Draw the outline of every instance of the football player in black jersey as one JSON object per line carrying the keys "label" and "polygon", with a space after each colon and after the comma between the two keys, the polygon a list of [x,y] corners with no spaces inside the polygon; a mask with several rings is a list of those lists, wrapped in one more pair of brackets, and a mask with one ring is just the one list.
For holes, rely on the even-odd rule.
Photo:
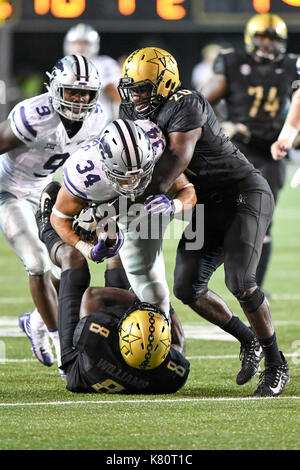
{"label": "football player in black jersey", "polygon": [[[186,89],[181,86],[176,60],[169,52],[155,47],[147,47],[134,51],[125,61],[119,86],[119,91],[122,99],[120,116],[132,119],[149,117],[160,127],[167,139],[166,150],[155,167],[152,180],[144,195],[166,193],[178,175],[185,172],[194,185],[199,203],[204,203],[204,242],[201,249],[197,244],[197,210],[190,225],[185,230],[177,250],[174,285],[174,294],[200,315],[236,337],[241,343],[242,366],[237,378],[237,384],[244,384],[257,373],[263,354],[265,358],[265,368],[254,396],[278,396],[289,379],[289,368],[283,354],[279,351],[270,313],[269,304],[264,294],[256,282],[256,271],[266,231],[271,221],[274,205],[272,193],[267,182],[223,132],[209,103],[199,92]],[[222,263],[224,263],[226,285],[239,302],[251,326],[251,330],[231,311],[222,299],[207,287],[211,276]],[[190,234],[195,231],[195,245],[191,243]]]}
{"label": "football player in black jersey", "polygon": [[[296,68],[297,56],[290,54],[286,54],[287,28],[285,22],[277,15],[270,13],[264,13],[253,16],[248,22],[245,29],[245,50],[236,50],[230,49],[222,51],[215,61],[214,66],[216,86],[206,97],[211,105],[216,105],[221,99],[225,99],[228,113],[228,122],[222,124],[232,141],[245,155],[252,164],[261,171],[269,184],[276,204],[280,190],[284,186],[286,161],[273,161],[270,151],[270,146],[276,139],[282,127],[289,102],[298,77]],[[272,248],[271,226],[269,226],[265,238],[256,277],[257,284],[262,287],[269,262]]]}
{"label": "football player in black jersey", "polygon": [[162,312],[156,307],[149,304],[138,302],[134,294],[123,289],[106,287],[89,287],[90,275],[86,259],[77,249],[63,242],[50,224],[51,211],[60,187],[60,183],[52,182],[43,190],[37,221],[41,240],[45,243],[53,263],[62,269],[59,291],[58,324],[61,352],[61,361],[60,368],[65,374],[68,391],[86,393],[96,392],[153,394],[160,393],[174,393],[184,385],[189,374],[189,362],[182,354],[183,341],[180,335],[181,327],[175,313],[171,311],[171,326]]}

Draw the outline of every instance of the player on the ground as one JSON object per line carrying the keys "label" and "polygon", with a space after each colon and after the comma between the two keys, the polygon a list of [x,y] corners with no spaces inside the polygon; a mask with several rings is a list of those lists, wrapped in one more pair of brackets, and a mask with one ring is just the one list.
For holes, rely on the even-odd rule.
{"label": "player on the ground", "polygon": [[[100,80],[96,67],[85,58],[79,55],[63,57],[55,64],[49,77],[48,92],[23,101],[14,107],[6,120],[0,124],[0,210],[0,228],[7,241],[21,260],[28,274],[30,290],[36,309],[20,318],[20,326],[31,340],[33,351],[39,361],[48,366],[53,365],[53,356],[49,341],[48,330],[58,353],[59,347],[56,319],[57,315],[57,298],[55,289],[51,281],[51,265],[47,251],[39,239],[35,216],[42,190],[53,178],[54,173],[60,168],[72,153],[86,142],[98,137],[105,122],[104,114],[98,102]],[[31,335],[31,325],[38,334]]]}
{"label": "player on the ground", "polygon": [[[271,156],[270,145],[277,137],[283,124],[290,99],[298,78],[296,65],[298,59],[296,55],[286,53],[287,35],[287,28],[285,22],[277,15],[271,13],[255,14],[247,23],[245,30],[245,50],[236,50],[230,49],[222,51],[215,61],[214,67],[216,86],[204,97],[214,106],[223,98],[227,104],[228,122],[223,124],[233,142],[254,166],[260,170],[270,185],[276,204],[281,189],[284,185],[286,169],[285,161],[274,161]],[[258,286],[262,287],[271,255],[272,245],[271,224],[265,236],[260,260],[257,271],[256,278]]]}
{"label": "player on the ground", "polygon": [[[197,244],[197,212],[185,231],[178,247],[175,271],[174,294],[200,315],[230,333],[241,342],[242,366],[236,382],[241,385],[250,380],[256,373],[264,354],[266,367],[254,396],[278,396],[289,379],[289,367],[277,344],[276,336],[272,323],[268,301],[256,282],[256,272],[265,234],[271,220],[274,204],[272,193],[266,181],[262,176],[222,131],[213,111],[206,99],[198,92],[181,87],[176,59],[169,53],[159,48],[148,47],[133,52],[124,63],[119,89],[122,100],[122,116],[134,119],[149,117],[158,124],[166,137],[168,144],[162,156],[155,166],[152,180],[144,194],[165,194],[179,175],[185,172],[195,187],[198,202],[204,204],[204,242],[201,248]],[[248,328],[238,317],[233,314],[223,300],[207,287],[213,272],[224,263],[226,286],[238,300],[252,328]],[[191,225],[196,231],[195,244],[187,238]]]}
{"label": "player on the ground", "polygon": [[[151,179],[154,166],[165,146],[165,140],[159,128],[149,120],[133,122],[124,120],[115,120],[104,129],[98,146],[87,145],[73,155],[64,166],[64,185],[58,195],[52,214],[51,222],[56,231],[64,241],[80,250],[87,257],[95,261],[102,261],[93,245],[82,241],[73,228],[73,218],[90,202],[97,202],[101,211],[113,212],[115,207],[108,202],[119,197],[120,206],[126,201],[124,210],[119,207],[120,213],[118,224],[124,235],[124,243],[119,253],[130,285],[140,300],[156,304],[168,317],[170,305],[168,284],[166,280],[162,244],[163,234],[174,213],[181,213],[185,210],[194,206],[196,202],[195,192],[192,184],[182,174],[177,178],[170,191],[175,197],[171,200],[163,195],[149,198],[146,202],[146,206],[140,204],[131,206],[127,214],[127,199],[133,200],[144,192]],[[148,217],[148,210],[165,216]],[[116,234],[116,245],[118,242],[118,228]],[[104,202],[108,203],[101,208]]]}
{"label": "player on the ground", "polygon": [[100,37],[97,31],[89,25],[83,23],[79,23],[69,29],[65,36],[63,46],[64,54],[68,55],[73,54],[80,54],[86,56],[97,68],[100,76],[101,84],[101,90],[99,98],[102,107],[106,113],[107,123],[111,121],[117,117],[120,102],[120,98],[117,89],[117,85],[121,75],[121,69],[117,61],[108,55],[99,55],[100,47]]}
{"label": "player on the ground", "polygon": [[130,292],[116,288],[100,288],[91,287],[85,293],[81,310],[81,315],[87,315],[79,320],[79,315],[70,317],[68,308],[62,311],[63,317],[60,322],[64,332],[61,343],[63,362],[61,367],[66,374],[67,389],[73,392],[86,393],[90,392],[155,394],[173,393],[179,390],[186,382],[189,372],[189,363],[171,342],[169,323],[161,310],[151,304],[143,303],[134,303],[135,296]]}
{"label": "player on the ground", "polygon": [[[45,188],[42,194],[37,220],[40,237],[46,246],[53,263],[62,269],[59,296],[58,319],[61,348],[61,367],[66,377],[67,389],[74,392],[143,393],[173,393],[183,386],[189,374],[189,362],[182,356],[184,339],[181,333],[181,325],[175,313],[171,313],[169,321],[156,306],[139,302],[133,293],[117,288],[89,288],[90,275],[86,259],[79,250],[63,242],[50,223],[50,216],[61,185],[54,180]],[[101,244],[102,258],[113,256],[117,249]],[[80,304],[81,309],[79,322]]]}

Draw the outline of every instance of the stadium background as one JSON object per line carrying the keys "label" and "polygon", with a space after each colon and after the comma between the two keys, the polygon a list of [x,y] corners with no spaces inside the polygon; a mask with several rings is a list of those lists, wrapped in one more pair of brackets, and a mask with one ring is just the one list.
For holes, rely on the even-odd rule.
{"label": "stadium background", "polygon": [[[40,77],[36,83],[42,87],[45,71],[49,70],[63,54],[62,46],[64,35],[69,28],[79,22],[85,22],[96,28],[101,36],[100,54],[105,54],[117,59],[140,47],[151,45],[164,48],[173,54],[178,62],[182,83],[189,88],[191,84],[191,69],[201,60],[201,48],[210,43],[217,43],[224,47],[243,47],[243,32],[246,21],[256,12],[270,11],[279,13],[287,23],[289,32],[288,43],[288,52],[297,52],[300,33],[299,27],[300,19],[300,1],[292,0],[182,0],[107,0],[0,0],[0,18],[9,15],[0,25],[0,79],[7,83],[6,98],[9,106],[19,99],[16,88],[11,87],[20,85],[30,76]],[[59,17],[54,15],[76,15],[82,11],[81,15],[70,18]],[[2,119],[7,111],[6,107],[2,105],[0,110]],[[4,7],[11,4],[11,9]]]}
{"label": "stadium background", "polygon": [[[290,166],[286,186],[276,212],[274,231],[275,245],[271,268],[267,280],[267,287],[275,294],[271,303],[273,317],[281,347],[289,358],[293,378],[282,398],[271,400],[251,401],[254,383],[241,387],[235,386],[234,378],[239,365],[237,344],[220,338],[214,329],[174,299],[174,306],[187,330],[187,352],[191,362],[192,371],[186,387],[174,396],[159,398],[98,396],[74,396],[67,392],[56,370],[44,367],[32,358],[27,338],[16,332],[16,317],[32,307],[23,265],[0,236],[1,287],[0,292],[1,326],[14,332],[10,338],[0,333],[0,360],[5,350],[5,361],[0,366],[1,423],[0,449],[165,449],[174,451],[178,449],[260,449],[299,449],[299,356],[300,325],[299,320],[299,254],[300,226],[298,222],[300,193],[291,189],[288,184],[294,167]],[[192,68],[199,61],[201,49],[209,43],[218,43],[225,47],[243,47],[243,32],[245,23],[257,10],[277,12],[286,20],[289,32],[288,52],[299,53],[300,19],[300,2],[276,0],[265,1],[243,0],[89,0],[85,2],[58,0],[18,0],[7,2],[0,0],[0,18],[3,4],[10,4],[13,8],[11,14],[0,26],[0,78],[6,85],[6,100],[0,99],[1,120],[6,118],[8,111],[14,103],[20,100],[20,87],[29,76],[38,89],[45,79],[45,74],[63,54],[62,43],[65,32],[78,22],[85,22],[95,27],[101,35],[101,54],[106,54],[116,59],[142,46],[153,45],[165,48],[175,56],[178,62],[182,82],[189,88]],[[237,314],[242,315],[235,300],[229,294],[224,285],[223,274],[221,269],[212,281],[212,289],[221,294]],[[55,16],[51,9],[83,2],[87,8],[79,17],[67,19]],[[168,281],[171,289],[176,240],[165,244]],[[92,275],[96,283],[103,273],[100,267],[90,264]],[[136,9],[129,15],[122,15],[118,9],[123,5]],[[198,327],[208,330],[211,339],[196,336]],[[162,19],[160,15],[183,15],[181,19]],[[43,15],[38,15],[33,9],[39,5],[45,8]]]}

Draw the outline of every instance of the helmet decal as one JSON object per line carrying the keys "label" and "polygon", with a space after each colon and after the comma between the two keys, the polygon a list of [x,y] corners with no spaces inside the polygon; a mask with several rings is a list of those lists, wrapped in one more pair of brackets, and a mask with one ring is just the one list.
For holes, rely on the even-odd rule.
{"label": "helmet decal", "polygon": [[169,52],[157,47],[146,47],[137,50],[130,54],[124,63],[121,77],[118,88],[122,101],[123,106],[130,109],[134,108],[138,117],[144,118],[149,116],[180,86],[180,82],[178,68],[176,60]]}
{"label": "helmet decal", "polygon": [[161,73],[165,70],[166,70],[172,74],[175,75],[175,70],[176,64],[172,56],[164,51],[153,48],[153,52],[155,53],[155,57],[151,58],[153,59],[148,59],[147,62],[154,64],[157,66],[157,77],[159,77]]}
{"label": "helmet decal", "polygon": [[127,364],[132,367],[143,370],[153,369],[161,365],[166,358],[169,352],[171,344],[171,333],[168,321],[162,311],[155,306],[145,303],[141,303],[140,305],[136,304],[124,314],[120,321],[119,328],[119,342],[121,355]]}

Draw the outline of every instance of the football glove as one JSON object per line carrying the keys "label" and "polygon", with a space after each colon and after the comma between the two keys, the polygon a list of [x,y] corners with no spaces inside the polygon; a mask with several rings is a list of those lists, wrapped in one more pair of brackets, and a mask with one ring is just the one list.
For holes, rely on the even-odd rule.
{"label": "football glove", "polygon": [[153,195],[148,197],[145,202],[145,208],[150,215],[168,215],[173,216],[175,211],[173,201],[169,199],[166,195],[162,194],[160,195]]}
{"label": "football glove", "polygon": [[86,242],[93,243],[95,240],[97,224],[98,224],[99,220],[96,216],[96,206],[92,206],[83,209],[73,223],[73,230],[79,235],[81,240]]}
{"label": "football glove", "polygon": [[97,243],[92,249],[90,255],[92,260],[98,263],[102,262],[106,259],[114,256],[118,253],[122,246],[124,242],[124,237],[123,232],[119,230],[116,234],[116,242],[111,247],[106,244],[107,237],[103,234],[99,238]]}

